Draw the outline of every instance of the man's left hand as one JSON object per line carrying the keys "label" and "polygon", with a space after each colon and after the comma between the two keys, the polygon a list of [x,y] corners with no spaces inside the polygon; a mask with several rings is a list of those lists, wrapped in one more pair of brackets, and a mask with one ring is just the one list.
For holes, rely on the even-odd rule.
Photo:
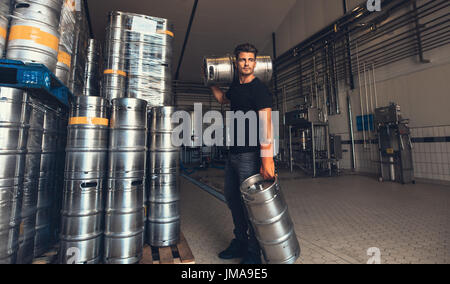
{"label": "man's left hand", "polygon": [[262,163],[260,171],[261,176],[266,180],[273,180],[275,177],[275,169],[273,157],[262,157]]}

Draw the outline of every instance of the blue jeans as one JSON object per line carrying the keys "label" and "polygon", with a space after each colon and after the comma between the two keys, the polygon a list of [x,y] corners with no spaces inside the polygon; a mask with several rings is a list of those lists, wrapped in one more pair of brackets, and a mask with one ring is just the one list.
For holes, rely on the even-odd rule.
{"label": "blue jeans", "polygon": [[259,151],[257,152],[252,152],[235,154],[230,153],[226,164],[225,185],[224,193],[227,203],[232,215],[234,226],[234,234],[236,239],[248,247],[248,252],[254,254],[260,255],[260,247],[249,219],[247,211],[240,192],[240,184],[248,178],[260,172],[261,160]]}

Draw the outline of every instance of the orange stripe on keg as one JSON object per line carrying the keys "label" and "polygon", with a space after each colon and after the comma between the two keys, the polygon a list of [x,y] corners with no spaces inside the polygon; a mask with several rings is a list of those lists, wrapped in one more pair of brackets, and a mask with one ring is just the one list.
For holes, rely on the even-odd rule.
{"label": "orange stripe on keg", "polygon": [[105,118],[89,117],[71,117],[69,120],[69,125],[95,125],[108,126],[109,124],[109,120]]}
{"label": "orange stripe on keg", "polygon": [[157,30],[157,33],[160,34],[164,34],[168,35],[172,37],[174,37],[174,33],[170,31],[166,30]]}
{"label": "orange stripe on keg", "polygon": [[6,36],[6,32],[7,33],[6,29],[5,29],[1,27],[0,28],[0,37],[4,38],[5,40]]}
{"label": "orange stripe on keg", "polygon": [[117,74],[122,76],[127,77],[127,73],[121,70],[106,69],[105,71],[104,69],[104,74]]}
{"label": "orange stripe on keg", "polygon": [[57,51],[58,51],[59,38],[36,27],[30,26],[22,26],[16,25],[18,26],[12,26],[10,32],[9,41],[18,40],[29,40],[33,41],[38,44],[46,46]]}
{"label": "orange stripe on keg", "polygon": [[60,62],[66,65],[70,68],[71,64],[71,55],[70,55],[67,53],[60,50],[58,54],[58,62]]}

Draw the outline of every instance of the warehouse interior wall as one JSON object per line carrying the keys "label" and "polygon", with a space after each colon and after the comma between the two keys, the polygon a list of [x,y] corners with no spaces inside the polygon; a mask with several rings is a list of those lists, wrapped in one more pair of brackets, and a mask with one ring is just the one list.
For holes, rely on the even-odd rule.
{"label": "warehouse interior wall", "polygon": [[[425,57],[431,63],[420,63],[418,57],[408,58],[385,66],[375,70],[375,86],[369,79],[368,92],[377,93],[378,107],[388,106],[392,102],[399,104],[404,118],[410,119],[413,144],[413,158],[416,178],[434,181],[450,181],[450,116],[448,112],[450,105],[450,81],[448,77],[450,70],[450,48],[448,44],[424,53]],[[331,24],[344,14],[342,1],[330,0],[298,0],[276,31],[276,54],[279,55],[289,50],[326,26]],[[360,87],[358,77],[358,71],[354,70],[355,89],[353,90],[340,81],[339,96],[342,113],[329,117],[330,133],[342,135],[342,141],[350,141],[347,102],[347,95],[349,95],[353,114],[353,122],[355,129],[355,140],[363,140],[363,133],[356,130],[356,117],[361,115]],[[361,143],[356,143],[356,172],[375,174],[379,172],[378,144],[367,143],[366,147]],[[351,169],[351,143],[344,143],[341,167],[345,169]],[[349,10],[366,1],[354,0],[347,0],[347,6]],[[364,113],[367,114],[366,108],[365,89],[361,87]],[[273,52],[272,43],[265,46],[264,52],[269,54]],[[369,111],[375,110],[375,102],[368,100]],[[367,141],[371,138],[376,139],[376,133],[365,133]],[[362,69],[360,82],[364,83]],[[293,105],[288,107],[288,111],[293,109]],[[371,63],[367,61],[368,71]]]}

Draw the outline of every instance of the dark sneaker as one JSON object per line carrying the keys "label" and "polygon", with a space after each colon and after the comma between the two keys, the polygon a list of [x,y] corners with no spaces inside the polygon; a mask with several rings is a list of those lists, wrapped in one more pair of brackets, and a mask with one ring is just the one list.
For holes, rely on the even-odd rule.
{"label": "dark sneaker", "polygon": [[258,253],[258,256],[257,254],[247,253],[244,258],[241,262],[240,264],[262,264],[261,257]]}
{"label": "dark sneaker", "polygon": [[233,239],[229,247],[225,250],[219,253],[219,258],[223,259],[227,259],[240,258],[245,256],[247,251],[247,246],[243,244],[239,241],[235,239]]}

